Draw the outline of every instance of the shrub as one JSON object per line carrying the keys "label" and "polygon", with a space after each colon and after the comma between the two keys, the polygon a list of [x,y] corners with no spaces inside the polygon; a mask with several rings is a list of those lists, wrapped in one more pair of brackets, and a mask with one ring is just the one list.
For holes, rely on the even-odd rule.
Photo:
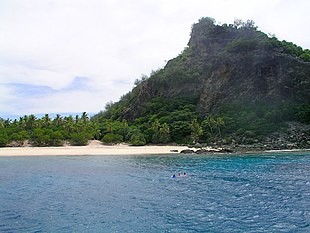
{"label": "shrub", "polygon": [[87,133],[83,132],[79,133],[75,133],[71,134],[70,139],[70,141],[71,145],[78,146],[84,146],[88,144],[89,135]]}
{"label": "shrub", "polygon": [[123,141],[123,136],[118,134],[109,133],[107,134],[103,137],[101,141],[104,143],[111,144],[115,144],[119,143]]}
{"label": "shrub", "polygon": [[146,144],[146,141],[143,134],[139,132],[136,132],[138,133],[134,133],[131,137],[130,140],[130,144],[134,146],[141,146]]}
{"label": "shrub", "polygon": [[5,147],[8,143],[8,135],[5,133],[0,133],[0,147]]}

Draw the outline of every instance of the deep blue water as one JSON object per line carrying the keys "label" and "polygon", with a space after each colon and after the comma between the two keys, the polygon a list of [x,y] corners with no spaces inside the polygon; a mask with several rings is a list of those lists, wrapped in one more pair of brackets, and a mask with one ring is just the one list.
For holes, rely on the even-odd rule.
{"label": "deep blue water", "polygon": [[[0,232],[222,232],[310,232],[310,153],[301,154],[279,154],[232,156],[169,155],[161,156],[70,156],[0,157]],[[171,175],[186,171],[188,176],[172,179]]]}

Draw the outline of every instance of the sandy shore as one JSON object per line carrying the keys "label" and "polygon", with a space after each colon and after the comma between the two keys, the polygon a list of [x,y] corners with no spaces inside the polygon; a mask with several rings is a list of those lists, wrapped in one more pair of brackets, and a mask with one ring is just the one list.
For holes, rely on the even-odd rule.
{"label": "sandy shore", "polygon": [[[124,145],[106,146],[97,141],[93,141],[87,146],[75,146],[53,147],[24,147],[4,148],[0,148],[0,156],[47,156],[68,155],[122,155],[145,154],[171,154],[179,152],[184,149],[189,149],[185,146],[132,146]],[[178,152],[171,152],[171,150],[177,150]]]}

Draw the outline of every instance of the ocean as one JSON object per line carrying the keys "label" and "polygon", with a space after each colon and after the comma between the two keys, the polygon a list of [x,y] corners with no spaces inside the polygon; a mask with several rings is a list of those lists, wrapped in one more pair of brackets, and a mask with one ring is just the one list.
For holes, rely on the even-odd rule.
{"label": "ocean", "polygon": [[[0,157],[0,232],[197,232],[303,232],[310,232],[310,153],[272,153],[268,154],[238,155],[183,155],[77,156]],[[174,173],[177,178],[170,178]]]}

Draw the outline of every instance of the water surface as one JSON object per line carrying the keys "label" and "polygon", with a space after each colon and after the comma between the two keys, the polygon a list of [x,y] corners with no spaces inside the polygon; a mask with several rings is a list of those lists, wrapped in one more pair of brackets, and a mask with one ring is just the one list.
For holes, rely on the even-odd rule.
{"label": "water surface", "polygon": [[[134,156],[52,156],[22,157],[0,157],[0,232],[310,232],[310,153],[299,154],[278,154],[231,156],[190,155]],[[188,176],[172,179],[170,175],[186,172]]]}

